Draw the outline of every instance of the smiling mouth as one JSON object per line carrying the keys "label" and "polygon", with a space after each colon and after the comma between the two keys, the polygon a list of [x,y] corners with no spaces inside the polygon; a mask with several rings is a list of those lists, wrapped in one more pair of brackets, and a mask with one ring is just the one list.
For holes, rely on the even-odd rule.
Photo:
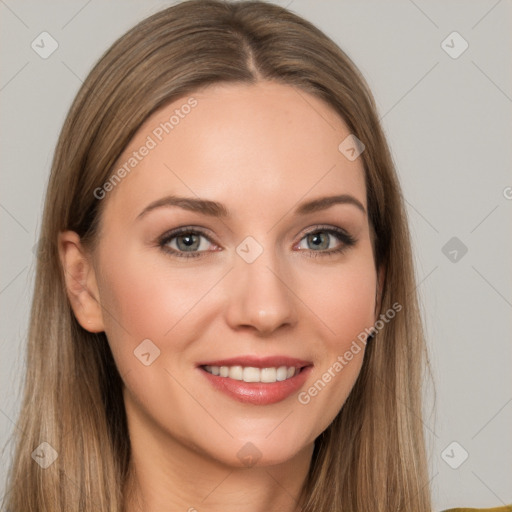
{"label": "smiling mouth", "polygon": [[292,378],[302,371],[302,367],[285,366],[262,368],[236,365],[232,366],[220,366],[204,365],[200,367],[212,375],[250,383],[270,383],[281,382]]}
{"label": "smiling mouth", "polygon": [[304,384],[313,371],[313,364],[305,360],[284,356],[275,356],[263,358],[247,356],[214,361],[204,361],[198,365],[198,368],[212,387],[241,403],[261,406],[274,404],[282,401],[297,392]]}

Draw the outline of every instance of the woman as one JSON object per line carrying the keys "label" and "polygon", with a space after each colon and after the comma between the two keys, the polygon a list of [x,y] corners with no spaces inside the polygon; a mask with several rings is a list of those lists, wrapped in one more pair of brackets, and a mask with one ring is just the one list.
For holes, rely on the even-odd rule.
{"label": "woman", "polygon": [[228,510],[337,511],[431,511],[421,415],[421,380],[427,359],[417,302],[409,238],[400,190],[370,91],[350,59],[318,29],[282,8],[260,2],[189,1],[167,8],[139,24],[116,42],[93,69],[74,101],[59,138],[47,193],[29,337],[27,381],[7,509],[13,512],[32,510],[93,511]]}

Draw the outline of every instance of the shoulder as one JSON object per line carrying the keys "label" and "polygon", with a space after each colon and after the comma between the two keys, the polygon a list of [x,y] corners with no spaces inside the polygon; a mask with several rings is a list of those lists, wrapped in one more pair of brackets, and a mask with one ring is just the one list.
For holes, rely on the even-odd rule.
{"label": "shoulder", "polygon": [[512,512],[512,504],[508,505],[502,506],[501,507],[489,508],[453,508],[442,511],[445,512]]}

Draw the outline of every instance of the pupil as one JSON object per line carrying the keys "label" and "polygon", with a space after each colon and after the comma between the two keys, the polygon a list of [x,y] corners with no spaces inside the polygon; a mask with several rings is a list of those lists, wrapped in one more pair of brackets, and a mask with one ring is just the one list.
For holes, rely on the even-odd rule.
{"label": "pupil", "polygon": [[196,242],[193,238],[197,236],[196,235],[190,234],[188,235],[182,235],[178,240],[178,241],[181,239],[186,247],[189,248],[193,246]]}
{"label": "pupil", "polygon": [[[322,245],[321,236],[326,234],[323,233],[317,233],[313,235],[312,236],[315,241],[313,242],[316,246],[317,247],[321,246],[317,244],[317,240],[318,241],[320,245],[321,243]],[[325,243],[324,246],[323,248],[325,248]],[[328,241],[327,242],[328,244]]]}

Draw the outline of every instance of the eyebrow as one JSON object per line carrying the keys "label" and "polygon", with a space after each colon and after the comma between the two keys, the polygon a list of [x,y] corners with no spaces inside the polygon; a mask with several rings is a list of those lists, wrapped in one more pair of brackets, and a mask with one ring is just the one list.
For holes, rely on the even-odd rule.
{"label": "eyebrow", "polygon": [[[230,211],[221,203],[211,200],[189,197],[183,197],[171,195],[157,200],[149,204],[137,217],[138,220],[149,212],[158,208],[176,206],[191,211],[218,218],[227,218],[231,217]],[[304,215],[327,209],[336,204],[348,204],[356,207],[366,215],[366,209],[358,199],[351,195],[347,194],[317,198],[301,204],[296,208],[294,213],[298,215]]]}

